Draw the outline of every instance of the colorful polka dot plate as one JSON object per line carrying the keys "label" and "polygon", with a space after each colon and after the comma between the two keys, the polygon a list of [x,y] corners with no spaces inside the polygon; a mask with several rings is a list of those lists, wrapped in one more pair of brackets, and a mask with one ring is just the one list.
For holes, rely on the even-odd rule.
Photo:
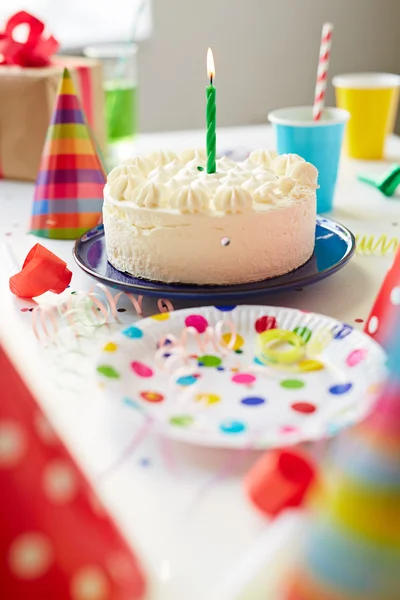
{"label": "colorful polka dot plate", "polygon": [[[136,293],[160,298],[179,299],[202,299],[205,304],[217,303],[223,301],[231,302],[233,298],[256,297],[270,292],[274,292],[302,287],[315,283],[335,273],[348,263],[355,251],[355,239],[353,235],[346,227],[327,218],[317,216],[314,254],[306,264],[288,274],[257,282],[246,284],[226,286],[205,286],[161,283],[143,280],[117,270],[107,260],[103,224],[88,231],[76,242],[73,254],[76,262],[85,272],[100,282],[126,292]],[[226,250],[234,243],[232,239]]]}
{"label": "colorful polka dot plate", "polygon": [[[158,314],[127,327],[105,344],[96,363],[98,379],[110,399],[137,420],[147,419],[162,434],[189,442],[213,446],[254,447],[265,448],[330,436],[355,423],[367,413],[385,375],[385,355],[381,347],[368,336],[332,318],[293,309],[262,306],[224,307],[220,306],[184,310]],[[287,335],[288,343],[282,342],[282,362],[279,358],[280,347],[269,354],[275,359],[265,367],[257,349],[260,339]],[[283,361],[300,351],[302,355],[295,363]],[[264,336],[274,328],[276,332]]]}

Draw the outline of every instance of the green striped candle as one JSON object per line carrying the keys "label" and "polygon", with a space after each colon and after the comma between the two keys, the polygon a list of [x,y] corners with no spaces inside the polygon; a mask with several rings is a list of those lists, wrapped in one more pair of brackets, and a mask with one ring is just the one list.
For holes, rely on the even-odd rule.
{"label": "green striped candle", "polygon": [[206,109],[206,116],[207,130],[206,139],[207,161],[207,173],[216,173],[216,89],[213,84],[213,80],[215,76],[215,70],[213,56],[211,48],[208,48],[207,59],[207,68],[210,84],[206,89],[206,96],[207,100]]}

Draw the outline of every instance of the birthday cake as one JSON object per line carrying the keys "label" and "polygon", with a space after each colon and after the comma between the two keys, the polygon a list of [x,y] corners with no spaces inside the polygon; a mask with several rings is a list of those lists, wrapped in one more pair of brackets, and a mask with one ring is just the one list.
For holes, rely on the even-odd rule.
{"label": "birthday cake", "polygon": [[315,236],[317,169],[296,154],[282,155],[262,150],[253,151],[244,162],[235,162],[226,157],[217,160],[215,173],[207,174],[205,151],[190,149],[178,155],[168,151],[159,151],[143,157],[132,158],[110,172],[104,191],[103,219],[108,260],[117,269],[139,278],[155,281],[205,285],[227,285],[258,281],[287,273],[306,263],[313,253]]}

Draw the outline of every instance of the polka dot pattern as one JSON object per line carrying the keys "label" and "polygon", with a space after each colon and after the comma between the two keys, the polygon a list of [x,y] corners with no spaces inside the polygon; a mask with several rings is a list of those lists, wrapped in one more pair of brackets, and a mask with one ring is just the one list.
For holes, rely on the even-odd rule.
{"label": "polka dot pattern", "polygon": [[218,356],[210,355],[202,355],[204,356],[199,356],[198,361],[199,366],[206,367],[217,367],[221,365],[222,361]]}
{"label": "polka dot pattern", "polygon": [[332,386],[329,388],[329,392],[334,395],[340,395],[345,394],[350,391],[352,387],[352,383],[342,383],[344,384],[339,384]]}
{"label": "polka dot pattern", "polygon": [[176,381],[177,384],[184,387],[189,386],[195,384],[198,378],[193,375],[189,375],[187,376],[183,376],[178,378]]}
{"label": "polka dot pattern", "polygon": [[400,286],[397,286],[393,288],[390,295],[390,300],[392,304],[396,306],[400,305]]}
{"label": "polka dot pattern", "polygon": [[134,373],[139,377],[144,378],[149,378],[153,376],[153,372],[152,368],[139,361],[133,361],[131,364],[131,368]]}
{"label": "polka dot pattern", "polygon": [[253,375],[249,373],[238,373],[232,377],[232,381],[237,384],[244,385],[249,385],[255,382],[257,378]]}
{"label": "polka dot pattern", "polygon": [[0,468],[11,468],[18,464],[22,459],[26,451],[26,441],[23,430],[19,424],[15,421],[7,420],[2,420],[0,423]]}
{"label": "polka dot pattern", "polygon": [[164,396],[161,394],[157,392],[151,391],[144,391],[140,393],[140,397],[147,402],[156,403],[162,402],[164,400]]}
{"label": "polka dot pattern", "polygon": [[42,576],[49,570],[54,558],[53,549],[49,538],[40,532],[27,532],[17,537],[12,543],[8,553],[8,563],[12,573],[18,578],[24,580],[32,580],[37,579]]}
{"label": "polka dot pattern", "polygon": [[281,382],[281,386],[286,389],[291,390],[295,390],[303,388],[305,384],[302,380],[296,379],[286,379],[282,381]]}
{"label": "polka dot pattern", "polygon": [[185,323],[186,327],[192,327],[197,330],[197,332],[201,334],[205,332],[208,326],[208,321],[201,315],[190,315],[185,319]]}
{"label": "polka dot pattern", "polygon": [[264,398],[257,396],[249,396],[251,397],[246,397],[241,400],[241,404],[242,404],[246,406],[259,406],[265,403],[266,402]]}
{"label": "polka dot pattern", "polygon": [[113,366],[109,365],[101,365],[97,367],[97,372],[104,376],[104,377],[112,379],[118,379],[120,376],[120,374]]}
{"label": "polka dot pattern", "polygon": [[50,462],[45,468],[43,474],[43,487],[46,497],[52,502],[56,504],[65,504],[71,502],[75,497],[78,492],[78,484],[73,470],[69,464],[64,461],[58,459]]}
{"label": "polka dot pattern", "polygon": [[255,329],[257,333],[262,333],[265,331],[278,328],[278,324],[276,318],[274,317],[269,316],[265,315],[257,319],[255,323]]}
{"label": "polka dot pattern", "polygon": [[[238,334],[237,333],[234,337],[234,342],[232,348],[232,350],[237,351],[241,349],[244,344],[244,340],[242,336]],[[225,345],[230,347],[232,347],[228,345],[231,343],[232,338],[232,334],[230,333],[226,333],[222,335],[222,340],[224,344]]]}
{"label": "polka dot pattern", "polygon": [[[1,591],[16,598],[70,598],[74,600],[108,600],[117,596],[142,597],[144,582],[135,557],[110,518],[93,495],[86,481],[19,376],[11,366],[7,356],[0,350],[0,357],[8,384],[0,395],[0,472],[6,493],[2,494],[2,514],[0,520],[2,559]],[[125,557],[124,561],[113,559],[116,575],[112,577],[107,560],[109,556]],[[117,584],[117,563],[122,566]],[[18,394],[18,403],[15,397],[16,389]]]}
{"label": "polka dot pattern", "polygon": [[[235,314],[229,314],[235,307],[218,306],[214,309],[200,308],[170,314],[171,322],[163,326],[143,326],[145,340],[140,345],[116,338],[117,353],[103,363],[117,370],[127,357],[123,370],[130,371],[130,387],[123,388],[120,401],[160,420],[173,437],[197,440],[219,437],[218,443],[236,446],[242,446],[256,430],[271,443],[275,443],[280,434],[299,436],[296,440],[304,439],[304,431],[318,431],[322,423],[324,436],[330,421],[343,419],[344,410],[354,402],[352,389],[359,376],[365,356],[359,332],[345,323],[332,324],[332,319],[317,319],[315,315],[287,309],[269,309],[275,316],[265,314],[256,307],[251,307],[245,316],[243,307],[238,307]],[[291,360],[287,356],[277,355],[274,363],[266,364],[252,354],[258,352],[259,335],[273,336],[280,327],[294,339],[300,338],[302,353]],[[227,349],[233,336],[229,331],[231,321],[235,329],[235,345]],[[169,336],[170,344],[155,354],[165,336]],[[199,336],[186,335],[185,328],[193,328]],[[348,393],[348,397],[339,402],[334,397]],[[221,440],[236,436],[239,441],[225,442]],[[185,346],[185,354],[180,355],[179,342]],[[326,333],[326,340],[321,340],[315,333]],[[216,332],[219,339],[211,339]],[[120,383],[113,389],[122,389]],[[357,340],[361,348],[354,347]],[[156,405],[165,402],[158,410]],[[141,330],[140,324],[134,327]]]}
{"label": "polka dot pattern", "polygon": [[205,405],[211,405],[219,403],[221,401],[221,397],[219,395],[211,393],[212,394],[206,393],[200,393],[195,396],[196,401]]}
{"label": "polka dot pattern", "polygon": [[108,600],[110,593],[108,579],[103,570],[95,565],[91,565],[82,568],[73,576],[71,583],[71,600]]}
{"label": "polka dot pattern", "polygon": [[152,319],[158,321],[165,321],[169,319],[170,319],[170,313],[168,312],[161,312],[163,313],[158,313],[154,315],[151,316]]}
{"label": "polka dot pattern", "polygon": [[141,329],[135,326],[130,326],[122,331],[122,334],[127,337],[131,339],[140,339],[143,337],[143,333]]}
{"label": "polka dot pattern", "polygon": [[246,427],[244,423],[240,421],[225,421],[227,422],[223,422],[220,426],[220,429],[223,433],[228,434],[239,434],[245,431]]}
{"label": "polka dot pattern", "polygon": [[184,428],[189,427],[193,424],[194,420],[194,418],[190,415],[177,415],[170,418],[170,423],[175,426]]}
{"label": "polka dot pattern", "polygon": [[291,405],[293,410],[296,412],[304,414],[311,414],[315,412],[317,410],[315,405],[312,403],[303,401],[301,402],[296,402]]}
{"label": "polka dot pattern", "polygon": [[379,322],[378,317],[374,316],[371,316],[369,320],[367,329],[370,334],[375,334],[377,331],[379,326]]}

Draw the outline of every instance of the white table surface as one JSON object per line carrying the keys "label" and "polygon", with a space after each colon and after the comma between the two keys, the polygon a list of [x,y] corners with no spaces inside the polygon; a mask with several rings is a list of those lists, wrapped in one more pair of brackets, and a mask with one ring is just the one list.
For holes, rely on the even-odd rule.
{"label": "white table surface", "polygon": [[[139,444],[133,426],[111,407],[95,384],[93,364],[99,345],[118,325],[97,330],[95,335],[83,340],[78,353],[61,344],[46,345],[37,342],[32,331],[32,313],[24,309],[36,306],[33,302],[16,299],[8,290],[9,268],[3,248],[0,255],[0,334],[3,343],[51,420],[142,560],[150,582],[149,597],[159,600],[208,600],[223,578],[236,570],[235,564],[246,558],[261,535],[268,537],[268,523],[250,506],[242,486],[242,475],[259,455],[255,452],[240,453],[202,448],[176,443],[162,444],[150,431]],[[355,319],[366,319],[393,256],[366,256],[357,254],[345,268],[330,278],[302,290],[270,295],[256,303],[296,307],[330,315],[359,328],[364,326]],[[355,233],[400,237],[400,198],[386,199],[376,190],[355,180],[358,172],[382,174],[391,162],[400,162],[400,139],[393,137],[388,141],[388,162],[364,163],[343,158],[332,217],[346,225]],[[71,253],[73,242],[43,239],[27,234],[33,191],[32,184],[2,181],[0,185],[0,240],[10,244],[20,264],[33,244],[40,242],[66,261],[73,274],[71,286],[62,296],[69,297],[71,290],[89,290],[93,281],[75,266]],[[219,151],[238,147],[245,151],[260,147],[274,148],[273,133],[268,125],[218,130]],[[157,148],[179,149],[203,145],[204,132],[176,132],[140,136],[132,148],[122,146],[121,155],[136,154]],[[124,323],[135,319],[131,310],[120,315]],[[155,312],[154,302],[144,302],[146,314]],[[59,299],[48,293],[40,302],[51,303]]]}

